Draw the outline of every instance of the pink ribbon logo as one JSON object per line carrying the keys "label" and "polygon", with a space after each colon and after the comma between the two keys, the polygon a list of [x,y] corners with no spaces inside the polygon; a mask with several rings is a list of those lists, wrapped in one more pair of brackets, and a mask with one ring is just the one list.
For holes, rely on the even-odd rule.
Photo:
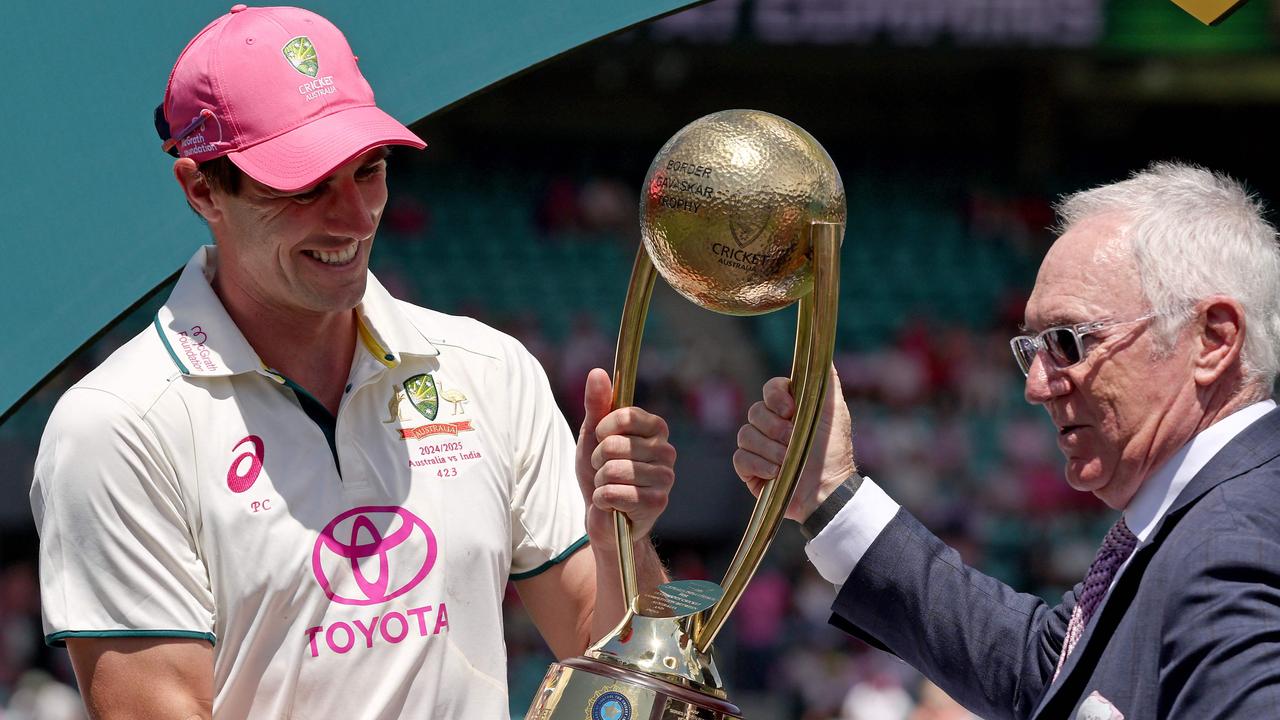
{"label": "pink ribbon logo", "polygon": [[[405,594],[426,578],[437,559],[437,541],[433,532],[423,520],[404,508],[393,506],[369,506],[354,508],[338,515],[321,532],[313,548],[312,566],[316,579],[331,600],[343,604],[364,606],[383,603]],[[332,576],[325,570],[326,560],[334,556],[341,559],[336,562],[329,560]]]}

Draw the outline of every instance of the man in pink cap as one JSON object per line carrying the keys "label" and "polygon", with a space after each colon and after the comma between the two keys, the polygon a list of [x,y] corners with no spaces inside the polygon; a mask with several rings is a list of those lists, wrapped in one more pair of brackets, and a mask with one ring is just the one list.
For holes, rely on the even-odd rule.
{"label": "man in pink cap", "polygon": [[675,455],[662,419],[635,408],[610,412],[611,381],[598,369],[586,378],[586,418],[576,447],[536,361],[513,339],[469,319],[448,316],[394,300],[366,268],[385,201],[388,145],[424,148],[423,140],[378,108],[344,36],[326,19],[302,9],[237,6],[196,35],[176,61],[156,123],[185,199],[207,223],[216,242],[195,254],[156,320],[62,397],[42,438],[31,498],[41,537],[42,598],[48,643],[67,645],[88,707],[93,717],[202,718],[473,718],[505,716],[508,707],[501,601],[509,579],[557,657],[579,654],[621,620],[622,605],[610,509],[630,514],[643,590],[665,579],[647,535],[667,501]]}

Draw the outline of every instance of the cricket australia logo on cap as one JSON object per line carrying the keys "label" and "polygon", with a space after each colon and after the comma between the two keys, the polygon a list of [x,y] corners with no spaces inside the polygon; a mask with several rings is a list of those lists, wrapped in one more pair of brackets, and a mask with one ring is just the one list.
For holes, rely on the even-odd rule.
{"label": "cricket australia logo on cap", "polygon": [[333,75],[318,76],[319,64],[317,52],[309,38],[304,35],[292,39],[282,49],[283,55],[298,72],[315,79],[298,84],[298,92],[308,102],[324,96],[334,94],[336,89]]}
{"label": "cricket australia logo on cap", "polygon": [[317,53],[309,38],[304,35],[291,39],[282,49],[284,56],[297,71],[312,78],[317,76],[319,68]]}

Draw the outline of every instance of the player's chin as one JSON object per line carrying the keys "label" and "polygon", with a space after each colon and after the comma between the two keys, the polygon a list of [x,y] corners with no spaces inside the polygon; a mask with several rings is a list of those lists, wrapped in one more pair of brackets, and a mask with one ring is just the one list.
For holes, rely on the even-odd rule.
{"label": "player's chin", "polygon": [[315,310],[325,312],[345,312],[353,309],[359,305],[363,300],[367,284],[367,271],[352,275],[345,282],[319,282],[312,285],[310,294]]}

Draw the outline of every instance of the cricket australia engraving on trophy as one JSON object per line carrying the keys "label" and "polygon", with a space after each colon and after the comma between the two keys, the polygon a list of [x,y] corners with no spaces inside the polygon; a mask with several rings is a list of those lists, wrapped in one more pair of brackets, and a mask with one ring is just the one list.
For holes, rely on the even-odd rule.
{"label": "cricket australia engraving on trophy", "polygon": [[641,337],[656,274],[660,274],[677,292],[701,307],[731,315],[759,315],[799,301],[796,341],[791,378],[797,405],[792,438],[777,477],[763,489],[723,582],[673,581],[643,595],[638,594],[629,522],[623,513],[614,513],[626,614],[617,628],[579,657],[552,664],[526,716],[531,720],[736,720],[742,713],[728,700],[711,644],[741,596],[778,529],[810,447],[832,357],[838,300],[839,254],[846,214],[845,192],[838,173],[828,154],[807,132],[781,117],[754,110],[729,110],[708,115],[684,127],[663,146],[648,169],[639,203],[643,244],[637,254],[624,307],[614,366],[614,409],[632,404]]}

